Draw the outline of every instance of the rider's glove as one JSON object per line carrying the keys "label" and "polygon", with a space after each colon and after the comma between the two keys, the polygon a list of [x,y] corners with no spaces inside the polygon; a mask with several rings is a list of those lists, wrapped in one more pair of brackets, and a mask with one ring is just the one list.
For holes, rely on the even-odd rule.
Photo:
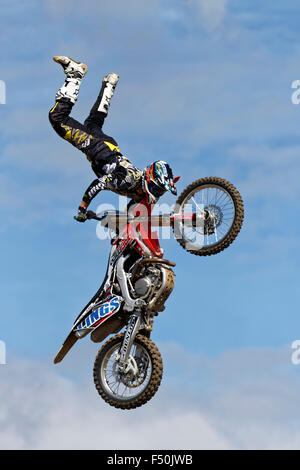
{"label": "rider's glove", "polygon": [[73,218],[79,222],[85,222],[87,220],[86,209],[84,207],[80,206],[79,205],[78,212],[77,216],[73,216],[75,217]]}

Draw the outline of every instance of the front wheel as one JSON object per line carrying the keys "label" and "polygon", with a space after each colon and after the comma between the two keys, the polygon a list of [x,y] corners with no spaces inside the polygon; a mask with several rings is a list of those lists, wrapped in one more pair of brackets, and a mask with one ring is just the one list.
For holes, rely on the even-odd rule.
{"label": "front wheel", "polygon": [[123,409],[132,409],[141,406],[151,399],[157,391],[161,381],[163,373],[163,368],[162,359],[159,351],[155,344],[148,338],[140,334],[136,336],[131,349],[129,358],[132,366],[129,372],[126,373],[119,369],[117,359],[118,353],[123,342],[124,334],[120,334],[113,337],[103,345],[96,358],[93,372],[95,385],[98,392],[103,399],[112,406]]}
{"label": "front wheel", "polygon": [[[237,236],[242,226],[244,215],[243,201],[239,192],[231,183],[223,179],[216,177],[207,177],[195,181],[191,184],[181,193],[176,202],[174,214],[176,222],[174,229],[176,239],[185,250],[195,255],[204,256],[215,254],[221,252],[231,244]],[[189,219],[190,223],[185,222]]]}

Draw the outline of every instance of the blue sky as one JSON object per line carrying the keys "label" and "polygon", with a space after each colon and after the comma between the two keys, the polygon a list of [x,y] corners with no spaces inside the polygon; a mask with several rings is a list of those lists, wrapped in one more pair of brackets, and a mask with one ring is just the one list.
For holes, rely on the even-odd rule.
{"label": "blue sky", "polygon": [[[156,320],[153,337],[161,346],[166,361],[164,390],[149,406],[157,417],[165,400],[171,400],[181,416],[177,395],[183,382],[198,391],[204,405],[206,395],[225,388],[231,401],[218,410],[224,421],[216,423],[217,407],[211,403],[205,416],[199,411],[199,423],[208,419],[212,437],[203,447],[246,447],[246,439],[226,435],[226,417],[232,413],[234,389],[241,400],[246,390],[253,401],[253,419],[262,436],[260,441],[264,447],[297,445],[287,433],[273,440],[260,422],[262,400],[270,400],[275,409],[288,400],[296,406],[297,399],[284,392],[277,402],[268,387],[286,380],[288,390],[299,387],[300,369],[290,363],[290,343],[299,337],[298,301],[299,295],[299,226],[298,216],[300,154],[299,133],[300,107],[291,103],[292,82],[300,78],[300,54],[298,18],[300,8],[297,1],[272,2],[225,0],[139,1],[53,0],[5,1],[1,3],[2,23],[0,34],[1,52],[0,79],[5,81],[7,89],[6,105],[0,105],[1,126],[0,193],[2,220],[0,225],[1,257],[0,337],[7,345],[7,366],[0,366],[1,384],[13,384],[24,359],[30,371],[44,367],[49,373],[40,389],[46,403],[46,385],[53,375],[57,381],[69,380],[74,393],[95,394],[91,380],[92,361],[97,349],[96,345],[79,343],[70,359],[55,368],[51,361],[81,308],[96,291],[105,274],[109,243],[96,239],[96,228],[92,223],[76,224],[73,217],[83,192],[94,176],[84,156],[57,136],[48,123],[48,111],[64,78],[61,70],[52,60],[52,55],[67,55],[87,63],[90,69],[83,82],[73,116],[83,121],[96,96],[103,75],[113,71],[121,76],[104,129],[116,138],[123,153],[141,168],[159,158],[171,163],[176,174],[182,176],[178,188],[180,193],[187,184],[200,177],[214,175],[226,178],[239,188],[245,202],[245,224],[237,240],[224,252],[209,258],[196,257],[184,252],[174,239],[161,242],[167,258],[176,262],[176,285],[166,309]],[[20,431],[17,437],[20,447],[57,446],[55,434],[39,442],[36,435],[29,442]],[[280,416],[270,413],[271,429],[296,427],[289,409]],[[264,380],[270,385],[262,387],[262,373],[257,372],[252,357],[272,363],[273,367],[266,367]],[[192,372],[175,366],[181,353],[197,368]],[[117,196],[109,193],[100,195],[93,207],[102,202],[117,204]],[[216,372],[222,365],[233,380],[225,385]],[[240,421],[246,436],[250,418],[241,412]],[[119,416],[97,402],[107,419]],[[245,356],[250,364],[247,377],[240,358]],[[10,448],[14,436],[8,432],[5,443]],[[18,420],[9,413],[7,404],[7,424]],[[30,393],[30,384],[23,380],[24,393]],[[253,432],[253,447],[259,445]],[[258,385],[252,394],[251,383]]]}

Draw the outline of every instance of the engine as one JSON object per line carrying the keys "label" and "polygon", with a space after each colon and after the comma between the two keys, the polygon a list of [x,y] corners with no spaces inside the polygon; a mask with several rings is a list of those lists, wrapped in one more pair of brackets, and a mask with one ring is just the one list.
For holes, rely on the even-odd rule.
{"label": "engine", "polygon": [[155,292],[161,287],[162,281],[162,274],[160,269],[150,265],[144,268],[143,269],[139,278],[135,281],[133,286],[136,297],[144,299],[150,300]]}
{"label": "engine", "polygon": [[136,298],[140,298],[147,301],[148,309],[154,313],[164,310],[164,304],[172,291],[174,286],[174,282],[175,274],[169,266],[149,264],[143,267],[137,280],[135,280],[133,284],[134,294]]}

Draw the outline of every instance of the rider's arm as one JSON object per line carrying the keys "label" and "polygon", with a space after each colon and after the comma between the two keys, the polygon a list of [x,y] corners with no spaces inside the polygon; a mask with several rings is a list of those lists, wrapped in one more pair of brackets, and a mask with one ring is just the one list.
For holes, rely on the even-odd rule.
{"label": "rider's arm", "polygon": [[101,177],[99,178],[94,180],[89,186],[86,190],[84,194],[82,199],[81,206],[87,208],[91,202],[94,197],[102,190],[105,189],[105,184],[107,177]]}
{"label": "rider's arm", "polygon": [[86,219],[86,210],[94,197],[102,190],[105,189],[106,185],[107,176],[105,177],[101,177],[93,181],[86,190],[84,194],[80,205],[78,209],[78,215],[74,218],[78,221],[84,222]]}

